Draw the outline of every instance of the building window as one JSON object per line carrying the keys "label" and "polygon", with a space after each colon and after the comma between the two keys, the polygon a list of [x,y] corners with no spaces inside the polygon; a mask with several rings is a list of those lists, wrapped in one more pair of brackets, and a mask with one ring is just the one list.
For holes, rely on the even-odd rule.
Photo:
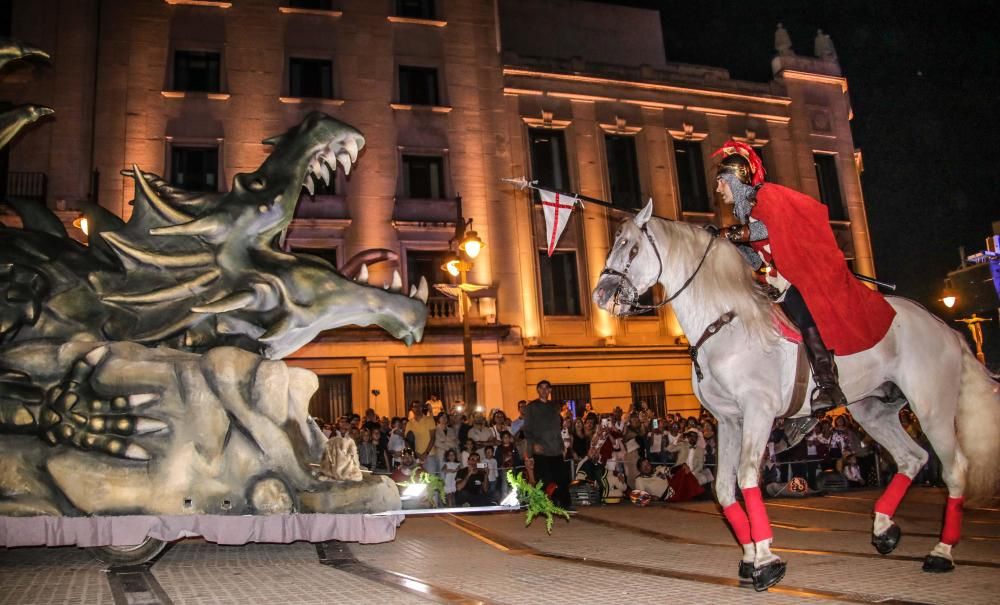
{"label": "building window", "polygon": [[632,210],[639,210],[642,204],[635,144],[635,136],[607,135],[605,137],[608,173],[610,182],[611,200],[615,207]]}
{"label": "building window", "polygon": [[585,405],[591,401],[590,384],[561,384],[559,385],[552,385],[551,400],[569,407],[572,418],[582,418]]}
{"label": "building window", "polygon": [[682,211],[697,212],[711,212],[710,204],[706,184],[701,145],[698,141],[686,141],[674,140],[674,148],[677,177]]}
{"label": "building window", "polygon": [[[452,411],[464,411],[452,409],[456,401],[464,401],[464,372],[440,372],[438,373],[404,373],[403,377],[405,402],[410,402],[415,400],[422,403],[427,401],[431,395],[438,395],[441,400],[447,404]],[[406,406],[402,412],[406,414]],[[467,410],[470,414],[474,410]]]}
{"label": "building window", "polygon": [[333,98],[332,61],[323,59],[291,58],[289,65],[289,92],[291,97],[318,98]]}
{"label": "building window", "polygon": [[418,285],[421,276],[425,278],[429,284],[450,283],[452,278],[441,268],[448,253],[448,250],[407,250],[406,254],[406,265],[408,283],[412,285]]}
{"label": "building window", "polygon": [[842,221],[846,219],[842,200],[836,163],[838,156],[831,154],[815,153],[814,160],[820,195],[820,200],[828,207],[830,220]]}
{"label": "building window", "polygon": [[216,93],[221,91],[220,66],[220,53],[203,51],[189,51],[177,50],[174,56],[174,76],[173,89],[179,91]]}
{"label": "building window", "polygon": [[539,250],[539,257],[544,315],[553,316],[575,316],[582,315],[580,300],[579,283],[577,268],[576,253],[572,251],[557,251],[549,258],[546,251]]}
{"label": "building window", "polygon": [[324,10],[328,11],[333,10],[332,0],[289,0],[289,7],[294,8],[317,10]]}
{"label": "building window", "polygon": [[171,162],[170,167],[171,185],[191,191],[218,191],[219,179],[219,159],[217,147],[188,147],[172,146],[171,151]]}
{"label": "building window", "polygon": [[310,400],[309,409],[310,415],[321,420],[333,423],[339,418],[353,413],[352,397],[352,384],[351,375],[319,375],[319,387]]}
{"label": "building window", "polygon": [[439,104],[437,68],[399,66],[399,102],[403,104],[416,105],[426,105],[435,106]]}
{"label": "building window", "polygon": [[445,197],[443,161],[441,157],[429,156],[404,155],[402,159],[403,167],[403,195],[408,198],[427,199],[441,199]]}
{"label": "building window", "polygon": [[436,19],[435,0],[396,0],[396,15],[402,17],[421,19]]}
{"label": "building window", "polygon": [[337,252],[336,248],[315,248],[292,246],[290,250],[294,253],[309,255],[318,257],[323,259],[330,263],[334,268],[338,268],[337,259]]}
{"label": "building window", "polygon": [[[529,142],[532,179],[538,181],[539,186],[550,189],[567,192],[571,190],[568,174],[566,148],[564,132],[545,129],[530,129],[529,134]],[[538,200],[536,191],[536,201]]]}
{"label": "building window", "polygon": [[[641,401],[645,401],[648,405],[650,410],[653,410],[657,416],[662,418],[667,413],[665,383],[662,381],[653,381],[649,382],[631,382],[631,391],[633,403],[637,404]],[[662,430],[667,427],[661,427]]]}

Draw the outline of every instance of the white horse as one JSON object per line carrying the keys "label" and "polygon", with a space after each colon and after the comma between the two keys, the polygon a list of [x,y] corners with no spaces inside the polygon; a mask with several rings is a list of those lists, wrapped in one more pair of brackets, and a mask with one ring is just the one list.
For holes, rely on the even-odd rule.
{"label": "white horse", "polygon": [[[788,412],[795,379],[797,345],[778,336],[769,300],[757,286],[737,247],[699,227],[652,217],[651,202],[632,220],[626,220],[620,228],[592,297],[598,306],[615,315],[628,313],[637,296],[658,283],[673,297],[672,308],[685,334],[694,342],[715,324],[697,351],[696,362],[705,378],[692,377],[694,388],[703,406],[718,419],[718,464],[715,484],[717,499],[743,550],[739,577],[761,591],[781,580],[786,564],[770,550],[772,532],[758,484],[760,462],[775,418]],[[904,298],[887,299],[897,313],[886,336],[871,349],[837,359],[841,387],[851,403],[849,410],[862,427],[891,453],[900,469],[874,507],[873,543],[882,555],[892,551],[901,533],[891,519],[910,482],[927,461],[927,453],[906,434],[896,414],[905,401],[884,397],[894,383],[902,391],[941,461],[949,494],[940,541],[925,559],[924,571],[948,571],[954,567],[951,548],[959,540],[963,501],[995,496],[1000,478],[1000,387],[971,353],[962,337],[920,306]],[[740,487],[746,511],[736,499],[735,487]],[[726,313],[732,314],[730,323],[715,323]],[[808,405],[797,416],[807,416]]]}

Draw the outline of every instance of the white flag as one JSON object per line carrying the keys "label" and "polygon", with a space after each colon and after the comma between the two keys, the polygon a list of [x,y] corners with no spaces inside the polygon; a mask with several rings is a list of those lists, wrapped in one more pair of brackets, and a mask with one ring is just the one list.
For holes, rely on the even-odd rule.
{"label": "white flag", "polygon": [[580,203],[578,198],[539,188],[546,225],[547,247],[548,257],[552,256],[555,246],[562,234],[576,205]]}

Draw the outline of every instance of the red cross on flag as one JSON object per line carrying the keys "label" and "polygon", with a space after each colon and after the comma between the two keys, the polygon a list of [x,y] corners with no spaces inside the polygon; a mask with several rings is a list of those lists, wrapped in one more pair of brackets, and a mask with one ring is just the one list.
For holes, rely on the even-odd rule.
{"label": "red cross on flag", "polygon": [[538,190],[541,198],[546,226],[548,256],[551,257],[556,245],[564,230],[576,205],[582,205],[578,198],[539,188]]}

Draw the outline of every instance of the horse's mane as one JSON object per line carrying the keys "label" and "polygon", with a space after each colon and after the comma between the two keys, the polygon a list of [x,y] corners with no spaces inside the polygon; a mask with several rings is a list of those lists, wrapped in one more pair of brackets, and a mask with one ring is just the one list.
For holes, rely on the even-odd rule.
{"label": "horse's mane", "polygon": [[[701,315],[706,324],[714,321],[727,310],[733,311],[750,338],[766,346],[773,344],[779,338],[772,316],[771,303],[752,275],[751,269],[735,246],[720,237],[713,245],[698,276],[691,283],[688,290],[695,304],[690,305],[690,312]],[[658,239],[666,249],[662,251],[665,260],[683,267],[678,273],[687,277],[694,271],[712,236],[703,229],[681,222],[652,218],[649,222],[654,223],[662,232],[664,236]]]}

